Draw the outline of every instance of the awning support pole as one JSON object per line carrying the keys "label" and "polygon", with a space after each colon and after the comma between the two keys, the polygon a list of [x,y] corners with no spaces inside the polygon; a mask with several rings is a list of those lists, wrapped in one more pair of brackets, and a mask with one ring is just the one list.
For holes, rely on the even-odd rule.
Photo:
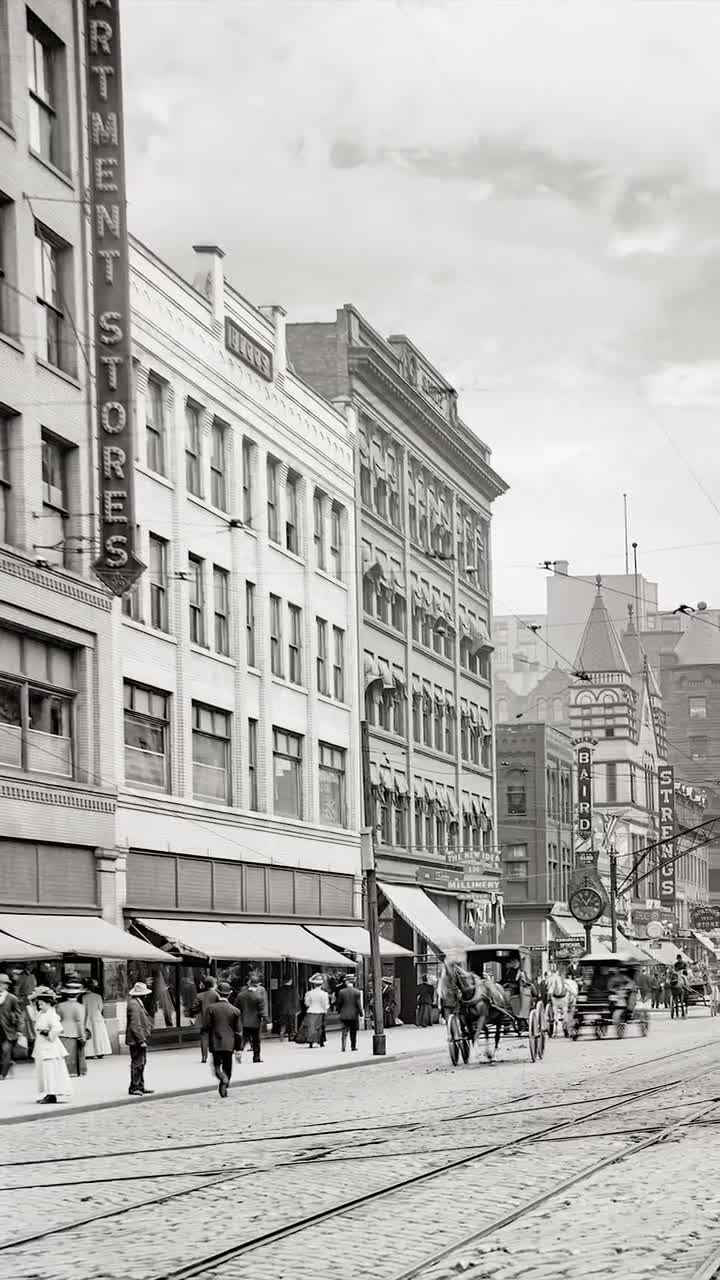
{"label": "awning support pole", "polygon": [[369,734],[367,721],[361,721],[361,754],[365,827],[362,836],[362,851],[366,896],[368,929],[370,940],[373,998],[373,1018],[374,1022],[373,1045],[373,1056],[386,1056],[386,1039],[384,1029],[384,1016],[382,992],[382,972],[380,952],[378,907],[374,841],[374,800],[370,775],[370,757]]}

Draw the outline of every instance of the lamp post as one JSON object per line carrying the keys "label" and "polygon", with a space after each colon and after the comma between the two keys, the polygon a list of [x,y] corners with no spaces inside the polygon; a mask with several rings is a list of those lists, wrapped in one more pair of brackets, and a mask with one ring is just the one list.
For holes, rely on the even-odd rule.
{"label": "lamp post", "polygon": [[382,968],[381,964],[374,838],[374,800],[370,775],[370,757],[369,734],[367,722],[361,721],[361,755],[365,826],[361,839],[361,847],[365,886],[367,923],[370,940],[373,999],[372,1003],[374,1028],[373,1039],[373,1056],[386,1056],[386,1039],[384,1031],[384,1015],[382,995]]}

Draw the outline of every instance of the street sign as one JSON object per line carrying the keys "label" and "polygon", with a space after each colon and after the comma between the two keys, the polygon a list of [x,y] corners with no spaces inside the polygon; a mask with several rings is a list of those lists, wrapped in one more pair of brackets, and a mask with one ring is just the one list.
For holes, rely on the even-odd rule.
{"label": "street sign", "polygon": [[597,867],[598,862],[599,852],[591,849],[581,850],[576,852],[576,866],[581,867],[586,867],[588,866]]}
{"label": "street sign", "polygon": [[689,916],[691,928],[707,934],[710,930],[720,929],[720,905],[699,904],[690,907]]}

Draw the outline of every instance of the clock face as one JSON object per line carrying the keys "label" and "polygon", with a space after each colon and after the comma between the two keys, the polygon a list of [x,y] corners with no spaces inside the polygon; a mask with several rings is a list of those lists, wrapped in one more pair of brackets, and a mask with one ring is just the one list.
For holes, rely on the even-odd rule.
{"label": "clock face", "polygon": [[571,910],[577,919],[588,921],[594,920],[601,915],[603,905],[601,896],[594,889],[585,887],[578,890],[573,894],[570,903]]}

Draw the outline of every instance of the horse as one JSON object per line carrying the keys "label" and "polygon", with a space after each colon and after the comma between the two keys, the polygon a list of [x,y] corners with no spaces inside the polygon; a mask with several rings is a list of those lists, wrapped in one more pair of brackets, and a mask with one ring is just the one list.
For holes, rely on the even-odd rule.
{"label": "horse", "polygon": [[570,1016],[574,1010],[578,994],[578,984],[572,979],[566,977],[557,970],[548,975],[547,983],[548,993],[552,1002],[555,1026],[562,1026],[563,1031],[566,1035]]}
{"label": "horse", "polygon": [[710,977],[708,981],[709,995],[709,1005],[711,1017],[717,1016],[720,1009],[720,987],[716,978]]}
{"label": "horse", "polygon": [[[472,1029],[472,1043],[477,1048],[481,1033],[485,1038],[485,1055],[488,1062],[493,1061],[499,1045],[505,1019],[511,1015],[503,989],[491,979],[473,974],[457,961],[446,959],[443,964],[438,982],[438,999],[442,1013],[460,1008],[465,1015],[466,1021]],[[494,1028],[494,1048],[490,1042],[490,1028]]]}
{"label": "horse", "polygon": [[686,1018],[688,1011],[688,996],[690,984],[687,976],[681,972],[671,971],[670,978],[671,1006],[671,1018],[681,1017]]}

